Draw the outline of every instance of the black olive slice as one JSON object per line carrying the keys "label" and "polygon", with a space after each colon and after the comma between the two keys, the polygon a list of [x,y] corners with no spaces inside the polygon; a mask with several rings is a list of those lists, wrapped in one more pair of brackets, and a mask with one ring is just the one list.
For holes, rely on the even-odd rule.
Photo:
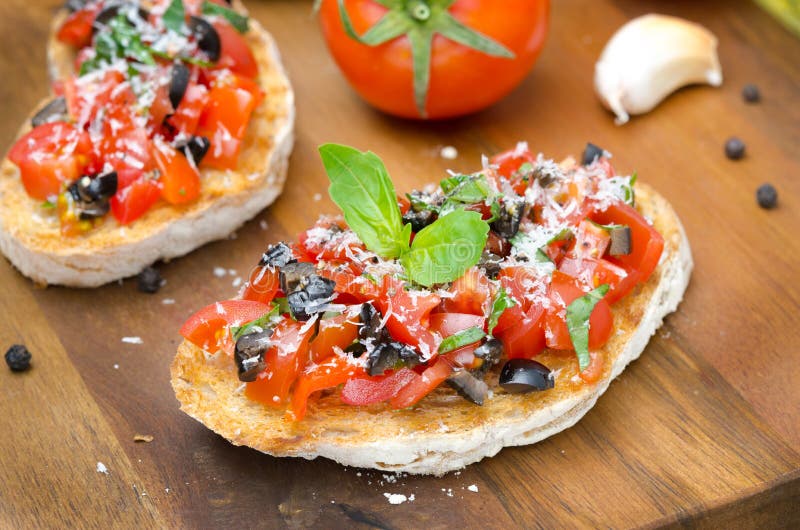
{"label": "black olive slice", "polygon": [[433,211],[427,210],[413,211],[415,210],[410,210],[405,214],[403,216],[403,223],[410,223],[414,232],[418,232],[433,222],[436,217]]}
{"label": "black olive slice", "polygon": [[289,263],[295,261],[291,248],[283,242],[274,245],[270,245],[267,250],[263,255],[259,263],[260,266],[280,267],[284,267]]}
{"label": "black olive slice", "polygon": [[524,213],[525,201],[524,197],[514,197],[506,196],[500,205],[498,219],[491,223],[491,228],[500,236],[507,239],[512,238],[518,231]]}
{"label": "black olive slice", "polygon": [[176,149],[183,154],[186,158],[190,158],[194,162],[195,166],[199,165],[210,148],[210,143],[209,139],[203,136],[194,136],[187,140],[176,143]]}
{"label": "black olive slice", "polygon": [[195,36],[197,40],[199,49],[207,55],[210,61],[215,62],[219,60],[221,52],[221,42],[218,34],[212,25],[204,19],[196,16],[191,16],[189,20],[189,27],[191,31]]}
{"label": "black olive slice", "polygon": [[269,328],[260,332],[250,333],[243,336],[238,339],[235,346],[234,358],[238,370],[238,374],[240,381],[247,382],[255,381],[257,374],[264,370],[266,366],[264,359],[264,354],[271,345],[270,339],[273,331]]}
{"label": "black olive slice", "polygon": [[173,64],[171,71],[171,76],[169,88],[169,98],[172,105],[173,109],[177,109],[184,96],[190,80],[190,70],[182,62],[177,62]]}
{"label": "black olive slice", "polygon": [[116,194],[118,186],[118,176],[115,170],[107,173],[99,175],[91,179],[85,190],[86,195],[92,200],[96,201],[109,199]]}
{"label": "black olive slice", "polygon": [[586,147],[583,153],[582,162],[584,166],[592,164],[596,160],[604,155],[604,150],[600,147],[591,143],[587,143]]}
{"label": "black olive slice", "polygon": [[358,358],[366,352],[366,346],[360,342],[356,341],[344,349],[344,352],[351,354],[354,358]]}
{"label": "black olive slice", "polygon": [[538,362],[528,359],[517,358],[507,361],[500,372],[499,385],[509,393],[526,393],[534,391],[541,391],[553,388],[555,383],[554,376],[550,369]]}
{"label": "black olive slice", "polygon": [[287,299],[290,311],[295,319],[303,321],[307,320],[314,314],[322,312],[325,306],[333,300],[334,295],[335,281],[314,274],[304,279],[301,283],[301,288],[292,292],[287,295]]}
{"label": "black olive slice", "polygon": [[385,328],[379,329],[382,318],[380,313],[369,301],[361,305],[360,314],[360,321],[362,325],[359,327],[358,334],[360,339],[365,340],[372,339],[376,342],[382,342],[388,339],[388,333]]}
{"label": "black olive slice", "polygon": [[315,267],[312,263],[302,262],[296,262],[292,263],[288,263],[281,269],[279,277],[281,290],[287,295],[302,287],[301,282],[315,273]]}
{"label": "black olive slice", "polygon": [[367,373],[372,376],[382,375],[387,370],[394,369],[400,365],[411,366],[417,365],[420,361],[418,353],[411,346],[394,341],[379,343],[369,355],[367,362]]}
{"label": "black olive slice", "polygon": [[479,379],[465,370],[458,370],[446,380],[447,384],[459,393],[464,398],[478,405],[482,405],[488,396],[488,386],[483,380]]}
{"label": "black olive slice", "polygon": [[504,258],[487,250],[484,250],[478,263],[479,267],[483,268],[489,278],[494,279],[501,270],[500,266]]}
{"label": "black olive slice", "polygon": [[632,251],[632,245],[631,230],[629,226],[616,226],[611,229],[610,234],[611,237],[610,244],[608,251],[609,255],[614,256],[629,255]]}
{"label": "black olive slice", "polygon": [[115,171],[93,177],[84,176],[71,184],[67,190],[73,198],[77,212],[80,218],[84,220],[104,216],[109,210],[109,200],[117,192],[118,179]]}
{"label": "black olive slice", "polygon": [[52,100],[35,114],[31,120],[32,127],[36,127],[40,125],[56,121],[65,121],[68,117],[68,111],[65,97],[59,97]]}

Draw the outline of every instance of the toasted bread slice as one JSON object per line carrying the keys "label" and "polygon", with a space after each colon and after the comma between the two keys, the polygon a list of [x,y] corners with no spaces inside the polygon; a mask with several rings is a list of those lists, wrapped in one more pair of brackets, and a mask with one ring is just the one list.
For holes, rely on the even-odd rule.
{"label": "toasted bread slice", "polygon": [[[259,65],[258,82],[266,94],[264,101],[253,113],[242,147],[236,172],[202,169],[202,189],[200,198],[189,205],[177,207],[161,202],[132,224],[122,227],[109,215],[101,226],[82,236],[68,239],[60,235],[58,219],[41,208],[39,202],[29,197],[23,188],[17,167],[5,158],[0,166],[0,249],[23,274],[42,284],[56,284],[80,287],[91,287],[136,274],[156,260],[181,256],[213,240],[223,238],[275,200],[282,190],[293,143],[294,95],[273,39],[256,20],[250,19],[250,31],[245,35]],[[73,50],[52,38],[48,50],[51,74],[56,80],[70,74],[74,58]],[[61,12],[54,22],[56,29],[65,15]],[[26,124],[20,134],[30,130]]]}
{"label": "toasted bread slice", "polygon": [[593,385],[583,384],[577,376],[577,362],[574,357],[547,351],[537,358],[557,373],[555,388],[547,391],[522,395],[505,393],[497,384],[497,374],[488,374],[487,380],[494,393],[482,407],[469,403],[449,388],[441,387],[408,410],[392,410],[384,405],[357,407],[341,404],[336,393],[325,395],[310,405],[306,418],[296,423],[285,419],[285,413],[250,400],[243,394],[233,361],[223,355],[207,357],[202,350],[187,341],[181,344],[171,367],[171,381],[182,410],[236,445],[246,445],[273,456],[326,457],[346,465],[399,472],[440,475],[496,454],[502,447],[535,443],[573,425],[591,408],[610,383],[630,362],[638,357],[667,314],[675,310],[688,284],[692,265],[689,243],[678,218],[666,199],[647,186],[638,184],[636,194],[639,209],[665,238],[665,247],[660,263],[649,281],[613,307],[616,332],[604,348],[606,362],[602,378]]}

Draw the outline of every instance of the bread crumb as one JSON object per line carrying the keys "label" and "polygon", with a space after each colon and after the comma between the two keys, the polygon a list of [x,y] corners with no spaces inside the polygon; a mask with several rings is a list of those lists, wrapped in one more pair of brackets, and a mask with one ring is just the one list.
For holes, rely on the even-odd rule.
{"label": "bread crumb", "polygon": [[479,490],[477,485],[473,484],[469,486],[466,488],[470,491],[477,493]]}
{"label": "bread crumb", "polygon": [[236,288],[242,285],[242,278],[240,277],[238,277],[234,279],[232,283],[232,287]]}
{"label": "bread crumb", "polygon": [[440,156],[445,159],[449,160],[453,160],[458,157],[458,153],[457,149],[453,146],[443,146],[440,151]]}
{"label": "bread crumb", "polygon": [[214,267],[213,272],[214,276],[220,278],[225,276],[227,272],[225,268],[219,267]]}
{"label": "bread crumb", "polygon": [[269,226],[266,220],[260,220],[259,223],[261,230],[267,230]]}
{"label": "bread crumb", "polygon": [[109,475],[109,473],[108,469],[102,462],[98,461],[96,465],[96,472],[104,474]]}
{"label": "bread crumb", "polygon": [[117,370],[119,369],[119,364],[116,364],[116,362],[113,366],[114,369]]}
{"label": "bread crumb", "polygon": [[412,493],[411,497],[406,497],[408,496],[402,494],[398,494],[384,493],[383,495],[387,498],[388,502],[393,505],[398,505],[403,503],[407,501],[414,501],[414,497]]}
{"label": "bread crumb", "polygon": [[120,340],[124,343],[131,344],[143,344],[143,339],[142,341],[141,337],[135,336],[132,336],[128,337],[124,337]]}
{"label": "bread crumb", "polygon": [[313,195],[313,199],[316,203],[317,202],[321,201],[323,197],[321,193],[316,193]]}
{"label": "bread crumb", "polygon": [[134,442],[141,442],[148,443],[153,441],[154,437],[153,435],[145,434],[135,434],[133,438]]}
{"label": "bread crumb", "polygon": [[165,305],[174,305],[176,301],[175,300],[170,298],[167,298],[162,300],[162,304]]}

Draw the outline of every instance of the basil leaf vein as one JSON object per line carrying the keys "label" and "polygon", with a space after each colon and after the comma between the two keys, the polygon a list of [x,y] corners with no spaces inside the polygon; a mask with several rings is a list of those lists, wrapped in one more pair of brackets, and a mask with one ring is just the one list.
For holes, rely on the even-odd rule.
{"label": "basil leaf vein", "polygon": [[589,340],[590,320],[591,313],[596,305],[609,290],[609,285],[603,284],[585,295],[575,300],[568,305],[566,309],[566,322],[570,336],[578,358],[580,370],[583,371],[588,367],[590,360],[588,345]]}

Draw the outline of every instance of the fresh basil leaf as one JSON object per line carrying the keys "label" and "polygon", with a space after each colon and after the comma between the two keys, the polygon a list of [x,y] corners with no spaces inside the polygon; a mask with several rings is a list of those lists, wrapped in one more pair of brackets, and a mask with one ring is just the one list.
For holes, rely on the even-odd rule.
{"label": "fresh basil leaf", "polygon": [[552,264],[553,262],[552,260],[546,253],[542,248],[540,248],[536,250],[535,257],[535,261],[539,263],[548,263]]}
{"label": "fresh basil leaf", "polygon": [[489,227],[478,212],[461,210],[457,210],[440,218],[417,233],[409,251],[401,256],[400,260],[411,280],[421,285],[425,286],[452,281],[462,276],[467,269],[478,262],[486,243]]}
{"label": "fresh basil leaf", "polygon": [[411,205],[412,210],[417,211],[421,211],[428,210],[436,212],[438,211],[438,208],[422,199],[415,193],[405,193],[406,197],[409,201]]}
{"label": "fresh basil leaf", "polygon": [[598,228],[599,228],[608,232],[610,232],[615,229],[624,227],[627,225],[617,224],[610,224],[604,225],[596,222],[589,219],[587,219],[590,223]]}
{"label": "fresh basil leaf", "polygon": [[491,334],[496,326],[500,317],[505,310],[516,305],[515,300],[511,297],[508,294],[504,287],[501,287],[493,301],[488,324],[488,333]]}
{"label": "fresh basil leaf", "polygon": [[471,178],[471,175],[461,174],[456,175],[452,175],[440,181],[440,188],[442,189],[443,193],[448,194],[461,184]]}
{"label": "fresh basil leaf", "polygon": [[456,175],[448,178],[441,181],[440,185],[446,194],[445,201],[439,211],[440,215],[444,215],[461,208],[465,205],[480,203],[484,203],[489,199],[494,199],[494,194],[485,176],[479,174],[475,175]]}
{"label": "fresh basil leaf", "polygon": [[458,332],[442,340],[438,351],[440,355],[463,347],[481,340],[486,335],[481,328],[474,326]]}
{"label": "fresh basil leaf", "polygon": [[179,34],[181,33],[185,20],[185,10],[182,0],[172,0],[172,1],[163,15],[162,18],[164,25],[167,29]]}
{"label": "fresh basil leaf", "polygon": [[280,306],[274,303],[272,309],[266,314],[259,318],[247,323],[242,326],[231,326],[230,331],[234,342],[245,335],[258,331],[257,327],[263,330],[274,326],[273,319],[281,315]]}
{"label": "fresh basil leaf", "polygon": [[368,249],[387,259],[396,258],[407,251],[411,232],[411,224],[403,225],[394,187],[382,162],[373,152],[362,152],[347,146],[336,144],[327,144],[320,146],[319,151],[330,181],[329,194],[342,211],[349,226],[359,237]]}
{"label": "fresh basil leaf", "polygon": [[588,345],[590,324],[589,322],[591,314],[595,306],[609,290],[609,285],[603,284],[585,295],[575,300],[566,307],[566,322],[572,342],[578,358],[580,370],[583,371],[588,367],[590,360]]}
{"label": "fresh basil leaf", "polygon": [[549,239],[546,244],[547,245],[560,241],[564,241],[573,237],[573,231],[569,228],[564,228]]}
{"label": "fresh basil leaf", "polygon": [[241,35],[248,31],[249,18],[232,9],[204,0],[202,7],[202,13],[205,15],[216,15],[225,18]]}

